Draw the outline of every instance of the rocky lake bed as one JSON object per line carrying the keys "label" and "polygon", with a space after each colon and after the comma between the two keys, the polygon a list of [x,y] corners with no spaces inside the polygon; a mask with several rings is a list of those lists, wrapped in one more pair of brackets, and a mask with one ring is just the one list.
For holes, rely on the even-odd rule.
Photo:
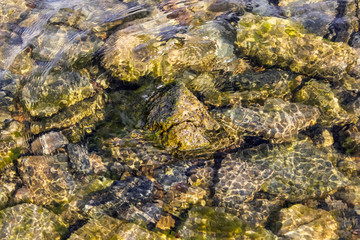
{"label": "rocky lake bed", "polygon": [[360,238],[360,3],[356,0],[57,0],[0,0],[0,239],[130,239],[273,239],[352,240]]}

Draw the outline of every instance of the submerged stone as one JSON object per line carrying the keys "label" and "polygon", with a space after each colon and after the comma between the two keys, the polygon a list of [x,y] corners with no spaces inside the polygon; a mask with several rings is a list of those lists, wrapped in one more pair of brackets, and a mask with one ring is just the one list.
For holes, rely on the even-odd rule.
{"label": "submerged stone", "polygon": [[243,56],[247,56],[254,59],[264,66],[279,66],[283,68],[289,69],[294,72],[311,76],[325,78],[339,81],[348,70],[355,65],[358,58],[356,52],[344,43],[332,43],[321,38],[305,32],[300,25],[290,20],[272,17],[262,17],[249,14],[245,14],[240,20],[237,26],[238,27],[237,44]]}
{"label": "submerged stone", "polygon": [[51,132],[42,135],[38,138],[33,141],[31,145],[32,152],[35,154],[40,155],[44,154],[46,155],[54,153],[57,149],[63,147],[69,143],[66,137],[60,132],[51,131]]}
{"label": "submerged stone", "polygon": [[321,123],[328,125],[351,123],[351,122],[356,123],[358,118],[351,113],[344,110],[342,106],[340,105],[340,101],[331,88],[329,84],[317,81],[312,79],[303,86],[300,90],[296,92],[294,97],[297,102],[301,102],[305,104],[314,106],[319,109],[321,114],[319,119]]}
{"label": "submerged stone", "polygon": [[117,137],[112,139],[106,140],[106,144],[109,148],[113,157],[119,162],[124,164],[132,169],[136,170],[140,170],[143,168],[155,169],[165,164],[171,163],[177,159],[167,151],[163,149],[159,146],[157,146],[156,142],[150,139],[151,135],[147,137],[145,136],[148,134],[135,131],[133,131],[121,138]]}
{"label": "submerged stone", "polygon": [[319,36],[324,36],[326,38],[336,42],[343,41],[341,42],[346,42],[350,39],[350,34],[357,30],[356,9],[356,1],[352,0],[348,1],[324,0],[320,1],[311,1],[307,0],[295,1],[289,1],[283,0],[278,3],[285,16],[290,18],[293,20],[302,24],[304,28]]}
{"label": "submerged stone", "polygon": [[336,232],[339,226],[334,217],[328,212],[324,210],[318,209],[312,209],[300,204],[296,204],[289,208],[281,210],[279,216],[279,222],[281,225],[281,227],[277,234],[281,236],[287,237],[289,239],[300,239],[329,240],[333,240],[338,239]]}
{"label": "submerged stone", "polygon": [[101,40],[94,36],[89,34],[84,34],[87,32],[80,32],[75,29],[63,26],[57,27],[48,26],[37,38],[32,41],[33,48],[32,55],[34,59],[42,61],[67,61],[72,66],[79,69],[88,65],[95,53],[104,44]]}
{"label": "submerged stone", "polygon": [[263,137],[264,139],[268,139],[275,142],[293,141],[297,136],[299,131],[305,129],[310,126],[315,124],[320,114],[317,108],[299,103],[290,103],[280,99],[274,99],[268,98],[265,102],[263,107],[259,107],[259,109],[253,109],[236,106],[229,110],[224,110],[222,115],[217,114],[216,116],[221,119],[221,122],[226,126],[238,128],[240,134]]}
{"label": "submerged stone", "polygon": [[32,204],[20,204],[0,211],[0,229],[3,229],[0,233],[0,238],[3,239],[44,239],[60,239],[67,231],[67,226],[60,220],[58,216],[46,209]]}
{"label": "submerged stone", "polygon": [[147,119],[146,127],[155,132],[159,137],[162,143],[171,149],[181,151],[215,149],[220,149],[226,146],[232,144],[229,134],[222,129],[220,124],[210,116],[206,108],[183,84],[180,83],[164,89],[152,97],[149,102],[150,110]]}
{"label": "submerged stone", "polygon": [[289,146],[283,145],[269,145],[263,144],[253,148],[240,151],[234,154],[229,154],[222,162],[219,172],[219,183],[217,183],[215,197],[218,201],[220,206],[226,207],[230,210],[235,211],[241,207],[238,205],[245,201],[251,200],[257,191],[261,190],[274,196],[278,196],[292,202],[312,198],[320,198],[348,184],[348,180],[335,168],[329,160],[327,155],[314,147],[311,143],[305,141],[301,141]]}
{"label": "submerged stone", "polygon": [[70,200],[75,189],[75,183],[73,177],[68,171],[68,157],[64,154],[58,154],[60,155],[48,156],[33,156],[23,157],[18,160],[19,173],[23,181],[24,187],[28,192],[28,197],[30,201],[40,205],[44,205],[57,206],[66,203]]}
{"label": "submerged stone", "polygon": [[104,214],[118,218],[123,220],[145,222],[146,224],[155,223],[160,219],[161,209],[154,203],[155,185],[146,177],[137,177],[122,181],[116,181],[109,187],[93,195],[91,200],[86,203],[83,210],[91,216],[98,216]]}
{"label": "submerged stone", "polygon": [[194,207],[189,211],[188,216],[183,226],[179,232],[181,238],[188,239],[258,239],[277,239],[277,237],[268,230],[261,228],[256,228],[252,227],[244,222],[234,215],[222,212],[221,209],[208,207]]}
{"label": "submerged stone", "polygon": [[94,95],[95,91],[91,82],[89,74],[85,71],[79,72],[59,72],[53,71],[47,74],[32,77],[24,87],[22,91],[21,99],[27,109],[32,116],[49,117],[53,115],[63,108],[68,107],[82,100],[90,97]]}
{"label": "submerged stone", "polygon": [[83,174],[100,174],[106,172],[106,170],[101,158],[101,157],[93,153],[91,155],[88,151],[87,148],[78,144],[70,144],[67,146],[67,150],[69,157],[69,162],[70,166],[76,173]]}
{"label": "submerged stone", "polygon": [[172,239],[172,237],[159,233],[152,232],[145,229],[133,223],[130,223],[104,215],[97,219],[92,219],[82,227],[70,235],[70,240],[95,239],[111,240],[114,239],[152,239],[156,240],[165,239]]}
{"label": "submerged stone", "polygon": [[[238,62],[234,54],[234,48],[233,43],[235,39],[235,31],[229,23],[214,21],[195,28],[185,34],[177,34],[179,37],[164,40],[157,34],[157,30],[161,33],[159,26],[152,26],[154,33],[139,33],[129,32],[131,29],[120,30],[109,38],[105,46],[105,53],[103,61],[104,67],[112,72],[112,75],[122,80],[132,82],[137,81],[140,77],[148,75],[155,77],[160,77],[164,83],[171,82],[185,70],[190,70],[200,72],[204,72],[220,70],[227,71],[235,70],[237,66]],[[162,29],[170,27],[172,22],[170,21]]]}
{"label": "submerged stone", "polygon": [[[81,136],[85,135],[82,130],[93,127],[96,122],[103,119],[104,115],[102,111],[105,105],[105,99],[103,95],[97,95],[93,97],[80,102],[67,108],[63,111],[51,117],[45,118],[38,121],[32,121],[31,124],[30,129],[33,134],[39,134],[39,133],[54,129],[64,129],[63,133],[70,141],[72,140],[71,136],[79,131]],[[67,136],[70,135],[70,138]]]}

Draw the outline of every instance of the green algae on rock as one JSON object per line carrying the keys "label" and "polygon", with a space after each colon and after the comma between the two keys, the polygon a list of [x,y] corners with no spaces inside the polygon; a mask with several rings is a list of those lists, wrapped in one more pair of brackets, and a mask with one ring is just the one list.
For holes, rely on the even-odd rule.
{"label": "green algae on rock", "polygon": [[[38,121],[32,121],[30,129],[32,134],[37,134],[53,129],[65,129],[63,132],[65,136],[67,136],[70,141],[73,138],[69,138],[66,133],[69,132],[70,136],[79,131],[82,133],[81,129],[85,129],[92,126],[98,121],[103,119],[103,114],[102,110],[105,105],[105,95],[100,94],[91,98],[78,102],[78,103],[67,108],[63,111],[51,117],[45,118]],[[74,132],[71,127],[75,126]]]}
{"label": "green algae on rock", "polygon": [[21,99],[27,109],[32,116],[49,117],[53,115],[63,108],[68,107],[82,100],[90,97],[94,95],[95,91],[91,82],[90,77],[87,71],[75,72],[59,72],[53,71],[45,75],[31,77],[28,83],[23,87]]}
{"label": "green algae on rock", "polygon": [[150,130],[155,132],[160,138],[162,143],[169,148],[180,151],[186,151],[206,149],[211,150],[217,150],[236,143],[230,140],[232,136],[223,129],[219,123],[210,116],[205,106],[181,83],[176,83],[165,88],[159,93],[151,97],[149,104],[149,113],[147,120],[146,127]]}
{"label": "green algae on rock", "polygon": [[317,107],[320,111],[321,114],[319,120],[322,123],[328,125],[336,125],[334,124],[342,125],[348,123],[356,123],[358,119],[356,116],[349,112],[345,111],[343,107],[340,104],[339,100],[335,94],[332,90],[329,84],[317,81],[313,79],[308,82],[298,91],[294,95],[294,99],[299,102]]}
{"label": "green algae on rock", "polygon": [[60,220],[58,216],[46,209],[32,204],[20,204],[0,211],[0,229],[2,229],[0,236],[1,239],[22,239],[27,240],[36,239],[40,239],[44,240],[49,239],[60,239],[62,235],[67,232],[67,226]]}
{"label": "green algae on rock", "polygon": [[104,215],[96,219],[92,218],[89,222],[79,229],[72,233],[69,239],[70,240],[95,239],[109,240],[116,239],[152,239],[156,240],[167,239],[172,239],[172,237],[159,233],[152,232],[133,223],[130,223],[113,218],[109,216]]}
{"label": "green algae on rock", "polygon": [[[185,70],[190,70],[200,72],[204,72],[221,70],[226,71],[235,70],[239,63],[234,54],[234,48],[233,43],[235,39],[235,30],[232,30],[223,23],[214,21],[193,29],[185,34],[177,34],[180,36],[171,38],[165,40],[161,38],[161,31],[157,34],[159,27],[154,25],[154,32],[150,34],[129,32],[130,30],[120,30],[111,36],[105,45],[103,64],[105,68],[110,70],[114,76],[122,80],[132,82],[137,81],[140,77],[148,75],[155,77],[160,77],[164,83],[171,82]],[[174,27],[170,21],[163,29]]]}
{"label": "green algae on rock", "polygon": [[186,220],[179,233],[181,238],[188,239],[250,239],[264,239],[262,240],[279,239],[274,235],[270,231],[263,228],[255,228],[249,225],[241,220],[237,217],[231,214],[223,212],[220,208],[204,207],[193,207],[189,212]]}
{"label": "green algae on rock", "polygon": [[240,18],[238,25],[237,44],[243,56],[248,56],[255,59],[261,64],[265,66],[278,66],[283,68],[287,68],[296,73],[319,77],[338,81],[349,69],[355,65],[358,57],[355,51],[344,43],[333,43],[311,34],[305,32],[300,25],[290,20],[272,17],[264,17],[247,14]]}
{"label": "green algae on rock", "polygon": [[281,210],[279,216],[279,222],[281,226],[280,230],[278,231],[278,235],[286,237],[289,239],[303,239],[326,240],[334,240],[339,238],[336,233],[337,229],[339,228],[338,224],[333,216],[328,212],[324,210],[318,209],[312,209],[300,204],[296,204],[289,208]]}

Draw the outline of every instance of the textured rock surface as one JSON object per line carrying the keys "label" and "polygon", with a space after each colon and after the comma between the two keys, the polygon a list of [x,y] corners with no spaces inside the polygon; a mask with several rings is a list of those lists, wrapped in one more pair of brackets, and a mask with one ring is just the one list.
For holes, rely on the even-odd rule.
{"label": "textured rock surface", "polygon": [[227,213],[221,212],[221,210],[216,208],[206,207],[195,207],[190,210],[188,217],[183,227],[180,231],[180,237],[187,239],[248,239],[276,239],[278,238],[269,231],[262,228],[254,228],[248,225],[235,216]]}
{"label": "textured rock surface", "polygon": [[345,185],[348,181],[331,163],[325,153],[318,150],[308,142],[299,142],[291,146],[273,146],[264,144],[254,148],[238,152],[227,156],[223,161],[219,173],[219,182],[216,186],[216,193],[215,197],[219,200],[220,205],[232,209],[237,209],[239,204],[247,200],[252,199],[254,193],[260,190],[271,194],[280,196],[291,201],[298,201],[303,199],[320,197],[340,187]]}
{"label": "textured rock surface", "polygon": [[350,67],[356,63],[357,57],[356,53],[348,46],[343,43],[332,43],[310,34],[306,34],[300,25],[291,21],[291,20],[272,17],[262,17],[249,14],[247,14],[239,20],[238,28],[237,43],[243,55],[254,58],[262,64],[266,66],[278,66],[288,68],[294,72],[304,74],[310,76],[314,76],[331,79],[338,80]]}
{"label": "textured rock surface", "polygon": [[52,205],[63,204],[69,201],[75,188],[75,184],[72,176],[68,171],[68,157],[64,154],[58,154],[60,155],[48,156],[35,156],[23,157],[18,160],[19,171],[24,184],[24,188],[26,188],[28,192],[28,198],[33,202],[40,205]]}
{"label": "textured rock surface", "polygon": [[42,135],[38,138],[32,142],[31,146],[32,152],[36,155],[44,154],[46,155],[54,153],[57,149],[63,147],[69,143],[67,139],[61,132],[56,132],[52,131],[50,132]]}
{"label": "textured rock surface", "polygon": [[3,239],[59,239],[67,230],[65,224],[61,222],[57,215],[44,208],[37,206],[33,204],[22,204],[12,207],[8,208],[4,210],[0,211],[0,227],[1,231],[0,236]]}
{"label": "textured rock surface", "polygon": [[338,239],[336,232],[338,228],[338,224],[330,213],[320,209],[312,209],[300,204],[297,204],[287,209],[281,209],[279,216],[279,222],[282,224],[278,234],[282,236],[286,237],[290,239],[327,239],[329,240],[334,239]]}
{"label": "textured rock surface", "polygon": [[53,115],[61,109],[72,105],[86,98],[93,96],[95,92],[91,83],[87,72],[57,72],[53,71],[44,76],[39,76],[31,78],[29,82],[24,87],[22,91],[22,100],[32,116],[48,117]]}
{"label": "textured rock surface", "polygon": [[121,221],[119,220],[105,215],[97,219],[92,219],[86,224],[71,235],[69,239],[71,240],[90,239],[102,239],[106,240],[115,239],[170,239],[172,238],[165,235],[151,232],[135,224]]}
{"label": "textured rock surface", "polygon": [[296,138],[299,131],[305,129],[310,126],[315,124],[320,114],[317,108],[302,104],[291,103],[278,99],[272,99],[270,98],[265,101],[264,106],[254,110],[249,108],[239,107],[236,106],[229,110],[223,111],[225,118],[221,119],[223,123],[229,122],[230,127],[234,125],[239,129],[240,134],[245,134],[264,137],[263,138],[272,140],[274,142],[290,141]]}
{"label": "textured rock surface", "polygon": [[85,212],[92,216],[97,216],[103,214],[116,217],[116,218],[131,221],[138,221],[148,223],[156,223],[160,216],[161,210],[157,205],[153,203],[155,191],[154,184],[146,177],[141,177],[137,178],[132,178],[122,181],[116,181],[109,187],[95,194],[91,200],[87,202],[84,208]]}
{"label": "textured rock surface", "polygon": [[147,127],[158,135],[163,143],[170,148],[182,151],[211,148],[220,149],[220,148],[230,144],[229,136],[213,118],[208,113],[205,106],[182,84],[177,84],[168,89],[164,89],[163,92],[157,95],[153,96],[150,102],[150,111],[147,120]]}

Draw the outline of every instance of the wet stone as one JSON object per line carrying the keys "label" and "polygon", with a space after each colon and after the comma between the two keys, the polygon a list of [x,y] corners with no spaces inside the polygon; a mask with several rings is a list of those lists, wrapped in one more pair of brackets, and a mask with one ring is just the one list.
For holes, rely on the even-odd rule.
{"label": "wet stone", "polygon": [[246,14],[240,20],[237,26],[238,27],[237,44],[242,54],[255,59],[261,64],[265,66],[279,66],[283,68],[288,68],[294,72],[311,76],[315,76],[335,81],[339,81],[342,75],[346,73],[348,69],[356,64],[357,53],[344,43],[332,43],[324,40],[320,37],[305,33],[303,29],[299,24],[287,19],[271,17],[261,17],[250,14]]}
{"label": "wet stone", "polygon": [[194,207],[189,211],[188,216],[182,228],[179,232],[181,238],[190,239],[278,239],[275,235],[268,230],[266,230],[263,228],[256,228],[252,227],[241,220],[237,217],[229,213],[225,213],[218,208],[204,207]]}
{"label": "wet stone", "polygon": [[69,164],[72,169],[77,173],[84,174],[100,174],[106,172],[106,169],[102,161],[101,157],[97,155],[94,153],[90,154],[87,149],[87,148],[78,144],[70,144],[67,146],[67,150],[69,157]]}
{"label": "wet stone", "polygon": [[[113,76],[118,78],[124,81],[135,82],[141,77],[149,75],[156,77],[160,77],[164,83],[173,82],[175,77],[180,75],[185,70],[190,70],[198,72],[205,72],[217,70],[230,71],[236,69],[238,62],[234,54],[234,47],[232,43],[235,39],[230,36],[234,36],[235,30],[230,24],[223,23],[216,21],[194,28],[185,34],[178,33],[178,37],[167,40],[159,38],[162,29],[165,29],[174,25],[174,21],[168,21],[163,24],[159,24],[155,26],[145,26],[153,29],[152,33],[137,33],[127,29],[120,30],[111,36],[107,41],[105,45],[103,64],[105,68],[111,71]],[[186,39],[186,41],[181,41],[181,39]],[[119,53],[118,49],[123,49]]]}
{"label": "wet stone", "polygon": [[149,231],[148,230],[133,223],[127,222],[105,215],[97,219],[91,218],[88,223],[87,223],[79,229],[72,233],[69,239],[71,240],[92,239],[102,239],[106,240],[117,239],[155,239],[153,240],[162,239],[172,239],[169,235],[169,237],[162,234]]}
{"label": "wet stone", "polygon": [[32,152],[36,155],[40,155],[44,154],[46,155],[54,153],[57,149],[63,147],[69,143],[68,139],[60,132],[56,132],[52,131],[50,132],[42,135],[33,141],[31,145]]}
{"label": "wet stone", "polygon": [[76,68],[85,67],[91,60],[97,50],[99,50],[103,43],[101,40],[94,36],[89,34],[85,34],[85,32],[80,32],[75,29],[67,27],[62,26],[58,28],[56,27],[48,27],[31,43],[33,47],[32,54],[33,58],[37,60],[44,61],[66,61]]}
{"label": "wet stone", "polygon": [[33,156],[23,157],[18,160],[18,164],[20,175],[23,181],[24,188],[28,190],[28,196],[32,202],[41,205],[50,205],[55,206],[59,204],[64,204],[70,200],[75,189],[75,183],[72,176],[68,171],[68,157],[64,154],[58,154],[60,155],[48,156]]}
{"label": "wet stone", "polygon": [[20,179],[16,174],[16,170],[14,165],[9,163],[6,167],[0,170],[0,209],[1,209],[7,206],[7,205],[11,200],[14,193],[17,187],[21,184],[21,180]]}
{"label": "wet stone", "polygon": [[290,72],[285,71],[278,69],[270,69],[262,72],[256,73],[249,73],[241,74],[231,77],[224,85],[223,90],[231,92],[235,91],[234,95],[237,94],[236,96],[240,99],[242,104],[247,105],[253,103],[258,103],[262,104],[268,98],[279,98],[286,99],[291,96],[291,89],[294,81],[296,81],[296,75]]}
{"label": "wet stone", "polygon": [[106,140],[106,144],[110,150],[113,157],[119,162],[124,164],[128,167],[135,170],[140,170],[143,168],[155,169],[165,164],[169,164],[177,159],[168,152],[161,148],[161,146],[157,146],[156,142],[151,139],[151,135],[145,132],[137,131],[133,131],[123,137],[119,137],[113,138]]}
{"label": "wet stone", "polygon": [[143,222],[147,224],[151,223],[155,223],[159,220],[161,212],[161,208],[153,203],[154,199],[155,187],[151,180],[146,177],[139,177],[135,178],[131,178],[121,181],[116,181],[109,187],[93,195],[91,200],[87,202],[83,209],[85,213],[89,214],[91,216],[98,216],[102,214],[106,214],[123,220]]}
{"label": "wet stone", "polygon": [[318,209],[312,209],[300,204],[296,204],[289,208],[281,210],[279,216],[279,223],[281,223],[281,227],[278,233],[278,235],[286,237],[289,239],[316,239],[320,240],[325,239],[331,240],[332,239],[338,239],[336,232],[338,228],[338,224],[332,215],[328,212],[324,210]]}
{"label": "wet stone", "polygon": [[22,15],[28,11],[27,2],[26,0],[8,0],[10,1],[2,2],[0,5],[0,13],[1,11],[0,18],[0,22],[3,23],[19,21],[22,17]]}
{"label": "wet stone", "polygon": [[320,111],[321,114],[320,119],[320,123],[327,124],[327,125],[334,124],[343,125],[347,123],[356,123],[358,119],[357,117],[346,111],[344,109],[340,104],[340,100],[331,89],[330,84],[322,83],[313,79],[308,82],[306,82],[304,87],[294,94],[295,101],[299,102],[317,107]]}
{"label": "wet stone", "polygon": [[224,119],[221,114],[219,116],[223,124],[229,124],[230,127],[234,127],[239,129],[240,134],[243,134],[263,137],[264,139],[268,139],[274,142],[278,142],[291,141],[297,137],[299,131],[305,129],[310,126],[315,124],[317,119],[320,115],[318,109],[314,107],[297,103],[290,103],[280,99],[272,99],[270,98],[265,101],[264,106],[257,109],[253,109],[234,106],[232,109],[223,111]]}
{"label": "wet stone", "polygon": [[348,180],[335,168],[329,160],[327,155],[317,149],[310,143],[305,141],[296,143],[292,146],[274,145],[268,145],[264,144],[254,148],[237,152],[237,153],[228,155],[222,162],[219,172],[219,182],[216,186],[216,192],[215,197],[218,199],[220,206],[224,206],[230,210],[235,210],[239,208],[239,204],[247,200],[251,200],[254,193],[261,190],[275,196],[292,201],[298,201],[310,198],[319,198],[347,184]]}
{"label": "wet stone", "polygon": [[326,0],[320,1],[291,1],[281,0],[279,5],[283,14],[293,20],[302,24],[304,28],[319,36],[324,36],[332,41],[340,42],[338,41],[346,42],[348,41],[352,32],[356,31],[357,27],[356,20],[356,1],[351,0],[347,1]]}
{"label": "wet stone", "polygon": [[[44,118],[38,121],[32,121],[30,129],[33,134],[37,134],[54,129],[65,129],[62,131],[67,138],[71,141],[74,139],[71,137],[77,133],[83,136],[84,134],[83,130],[90,128],[97,122],[103,119],[103,114],[102,110],[105,105],[105,100],[103,95],[97,95],[93,97],[88,99],[87,99],[67,108],[63,111],[53,116],[48,118]],[[72,129],[73,125],[76,129]]]}
{"label": "wet stone", "polygon": [[0,235],[1,239],[60,239],[61,236],[67,232],[67,226],[60,220],[58,216],[46,209],[32,204],[20,204],[0,211],[0,229],[2,229]]}
{"label": "wet stone", "polygon": [[95,92],[88,73],[86,71],[76,72],[65,72],[67,71],[59,72],[53,71],[47,74],[30,78],[28,82],[23,89],[21,99],[29,112],[32,116],[49,117],[53,115],[63,108],[73,105],[82,100],[93,96]]}
{"label": "wet stone", "polygon": [[146,125],[148,129],[155,131],[160,138],[163,144],[167,146],[168,148],[180,151],[215,149],[220,149],[231,144],[230,135],[221,128],[220,124],[213,119],[209,114],[205,106],[182,84],[177,84],[168,89],[164,89],[158,94],[152,97],[149,104],[150,106],[150,111],[148,116]]}

